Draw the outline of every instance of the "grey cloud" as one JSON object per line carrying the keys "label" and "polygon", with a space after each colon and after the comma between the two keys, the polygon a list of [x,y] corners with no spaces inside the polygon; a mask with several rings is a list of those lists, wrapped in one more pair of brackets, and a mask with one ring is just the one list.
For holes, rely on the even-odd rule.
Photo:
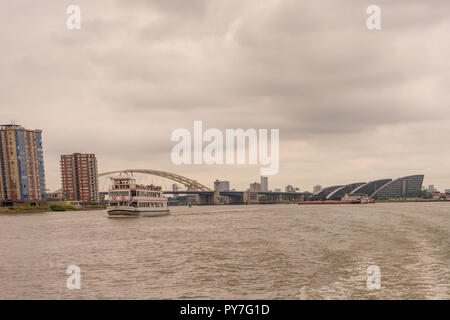
{"label": "grey cloud", "polygon": [[[449,162],[450,153],[439,147],[448,143],[449,99],[448,86],[450,82],[448,31],[450,2],[446,1],[375,1],[382,9],[382,31],[372,32],[365,28],[366,8],[373,2],[356,0],[284,1],[235,1],[231,0],[203,1],[79,1],[82,11],[82,28],[78,33],[65,30],[66,4],[52,1],[35,2],[8,0],[0,5],[0,35],[2,39],[0,62],[0,117],[4,122],[14,119],[25,126],[43,128],[48,168],[56,168],[59,154],[78,151],[97,152],[103,168],[142,166],[172,170],[211,184],[215,177],[232,179],[236,188],[244,188],[249,181],[257,179],[259,168],[176,166],[170,165],[171,131],[182,126],[191,130],[193,120],[203,120],[205,127],[230,128],[280,128],[282,150],[280,175],[271,178],[274,184],[295,184],[310,188],[314,183],[331,184],[341,179],[348,181],[387,175],[403,175],[403,171],[421,171],[443,187],[450,177],[443,170],[430,167],[425,163]],[[58,173],[51,172],[48,180],[51,190],[58,186]],[[416,160],[405,164],[405,157]]]}

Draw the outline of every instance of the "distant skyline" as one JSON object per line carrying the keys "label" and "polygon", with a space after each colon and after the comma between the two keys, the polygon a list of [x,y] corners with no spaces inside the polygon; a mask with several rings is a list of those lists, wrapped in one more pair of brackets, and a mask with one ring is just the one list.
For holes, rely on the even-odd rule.
{"label": "distant skyline", "polygon": [[[97,154],[99,172],[132,168],[164,170],[186,176],[212,188],[215,179],[230,181],[230,188],[246,190],[253,181],[260,181],[259,165],[173,165],[169,154],[174,144],[170,139],[171,132],[178,128],[192,129],[193,120],[202,120],[205,128],[257,128],[280,129],[280,167],[278,175],[269,177],[269,189],[282,188],[289,184],[311,192],[314,185],[326,186],[419,174],[425,174],[424,185],[434,184],[440,192],[450,188],[450,61],[450,44],[448,40],[450,2],[446,0],[428,2],[413,0],[405,4],[385,0],[369,1],[346,0],[294,1],[178,0],[101,1],[77,0],[82,16],[81,30],[66,29],[66,9],[70,2],[46,1],[3,0],[0,5],[0,69],[0,123],[7,124],[13,120],[28,129],[42,129],[47,188],[53,191],[60,188],[59,155],[77,152]],[[365,26],[366,9],[369,4],[379,4],[382,14],[382,30],[370,32]]]}

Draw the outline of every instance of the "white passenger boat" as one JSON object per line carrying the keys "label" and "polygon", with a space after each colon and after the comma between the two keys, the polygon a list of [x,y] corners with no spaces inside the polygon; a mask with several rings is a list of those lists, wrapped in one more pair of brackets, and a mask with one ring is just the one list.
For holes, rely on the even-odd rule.
{"label": "white passenger boat", "polygon": [[340,200],[343,201],[352,201],[355,203],[368,204],[375,203],[375,200],[371,198],[370,198],[366,195],[349,195],[345,194],[345,196]]}
{"label": "white passenger boat", "polygon": [[152,217],[168,215],[169,211],[167,203],[167,198],[164,197],[160,187],[151,185],[149,186],[137,185],[135,179],[128,177],[114,177],[116,178],[111,178],[112,186],[109,190],[108,196],[109,196],[107,209],[108,217],[114,218],[133,217]]}

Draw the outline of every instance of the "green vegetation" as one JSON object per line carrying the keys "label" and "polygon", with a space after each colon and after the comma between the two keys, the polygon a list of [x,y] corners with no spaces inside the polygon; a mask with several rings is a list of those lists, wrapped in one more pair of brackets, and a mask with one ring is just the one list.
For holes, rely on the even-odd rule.
{"label": "green vegetation", "polygon": [[50,206],[50,209],[53,211],[66,211],[66,208],[62,206],[57,205],[54,205]]}
{"label": "green vegetation", "polygon": [[432,199],[433,197],[432,193],[428,192],[427,190],[423,190],[422,193],[422,198],[425,199]]}
{"label": "green vegetation", "polygon": [[90,206],[84,209],[89,210],[103,210],[107,208],[107,206],[105,205],[100,205],[96,206]]}
{"label": "green vegetation", "polygon": [[53,205],[49,206],[28,206],[6,207],[0,207],[0,214],[15,213],[41,213],[54,211],[52,212],[76,211],[81,211],[79,210],[85,211],[102,210],[106,209],[106,206],[94,206],[84,207],[80,209],[72,206],[66,206]]}
{"label": "green vegetation", "polygon": [[78,211],[82,209],[78,209],[72,206],[64,206],[65,210],[70,211]]}
{"label": "green vegetation", "polygon": [[39,213],[46,212],[50,211],[50,208],[46,206],[20,206],[18,207],[0,207],[0,214],[13,213]]}
{"label": "green vegetation", "polygon": [[49,208],[53,211],[77,211],[82,210],[77,208],[76,208],[72,206],[63,206],[57,205],[53,205]]}

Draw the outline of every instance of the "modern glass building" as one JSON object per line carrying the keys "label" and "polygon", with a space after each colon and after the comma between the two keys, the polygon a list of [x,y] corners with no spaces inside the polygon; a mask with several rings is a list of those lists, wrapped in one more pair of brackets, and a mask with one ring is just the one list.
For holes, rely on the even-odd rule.
{"label": "modern glass building", "polygon": [[367,183],[363,182],[357,182],[359,183],[354,183],[346,185],[334,190],[334,191],[329,194],[328,193],[327,199],[332,200],[339,200],[347,194],[349,194],[355,189]]}
{"label": "modern glass building", "polygon": [[420,197],[424,176],[425,175],[412,175],[397,179],[388,183],[381,187],[369,196],[377,200],[400,199],[416,198]]}
{"label": "modern glass building", "polygon": [[394,180],[390,179],[382,179],[376,180],[366,183],[359,182],[345,185],[331,186],[323,189],[313,195],[312,200],[339,200],[347,194],[350,195],[364,195],[378,200],[397,199],[417,198],[421,196],[421,192],[424,176],[425,175],[411,175]]}
{"label": "modern glass building", "polygon": [[312,196],[312,200],[326,200],[329,194],[342,187],[344,186],[340,185],[335,185],[337,186],[332,186],[321,189],[320,191]]}
{"label": "modern glass building", "polygon": [[38,205],[40,201],[45,199],[46,190],[45,181],[45,175],[42,142],[42,130],[29,130],[14,124],[9,125],[0,125],[0,205],[6,205],[19,204]]}
{"label": "modern glass building", "polygon": [[375,180],[362,185],[354,189],[350,194],[351,195],[355,195],[360,194],[369,196],[370,195],[371,195],[377,190],[388,183],[392,181],[392,179],[378,179],[380,180]]}

